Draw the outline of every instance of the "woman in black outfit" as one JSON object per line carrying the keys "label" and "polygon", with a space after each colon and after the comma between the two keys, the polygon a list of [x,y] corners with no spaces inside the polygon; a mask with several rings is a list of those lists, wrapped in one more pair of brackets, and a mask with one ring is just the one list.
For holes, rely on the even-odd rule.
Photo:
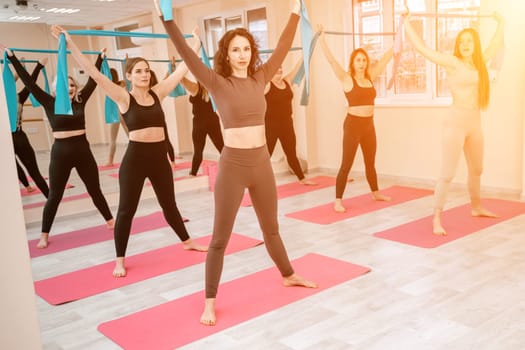
{"label": "woman in black outfit", "polygon": [[[46,198],[48,197],[49,189],[48,185],[39,170],[34,150],[32,147],[26,134],[22,128],[22,120],[23,106],[29,96],[30,92],[26,86],[17,94],[18,98],[18,106],[16,130],[12,134],[12,138],[15,154],[18,159],[23,165],[33,180],[35,184]],[[32,192],[34,189],[29,185],[25,172],[17,160],[17,172],[19,180],[24,186],[28,192]],[[39,61],[33,70],[31,77],[32,81],[36,81],[40,72],[47,61],[47,57]]]}
{"label": "woman in black outfit", "polygon": [[180,64],[176,71],[153,87],[150,86],[151,74],[149,63],[143,58],[137,57],[126,60],[126,77],[131,83],[130,91],[114,83],[100,72],[80,51],[66,31],[59,26],[52,26],[52,33],[56,38],[63,33],[74,58],[99,85],[102,90],[116,103],[129,132],[129,142],[119,170],[120,197],[114,232],[116,252],[116,260],[113,277],[126,277],[125,256],[133,218],[138,206],[145,179],[149,178],[166,220],[181,240],[185,250],[207,251],[207,248],[195,243],[189,236],[175,201],[172,169],[167,158],[166,125],[165,116],[160,103],[175,87],[187,71],[185,64]]}
{"label": "woman in black outfit", "polygon": [[192,104],[193,119],[192,124],[192,138],[194,150],[190,175],[196,176],[203,159],[203,153],[206,141],[207,134],[220,154],[224,145],[219,118],[213,107],[210,96],[205,87],[198,82],[194,82],[184,77],[181,82],[184,87],[190,94],[189,100]]}
{"label": "woman in black outfit", "polygon": [[302,61],[300,59],[291,71],[284,76],[281,66],[266,87],[265,92],[265,96],[267,107],[265,117],[265,122],[266,142],[270,156],[272,155],[278,140],[280,141],[289,166],[296,176],[301,184],[306,185],[317,185],[313,181],[306,179],[302,168],[296,153],[296,137],[292,120],[293,110],[292,104],[293,98],[293,92],[291,87],[293,78],[301,66]]}
{"label": "woman in black outfit", "polygon": [[[73,78],[69,76],[69,93],[73,115],[59,115],[54,113],[55,97],[47,93],[38,86],[12,52],[1,44],[0,49],[7,49],[8,56],[19,76],[28,89],[44,108],[55,139],[51,149],[51,153],[49,169],[49,195],[43,211],[42,230],[40,240],[37,245],[38,248],[46,248],[48,244],[49,233],[72,169],[76,168],[78,174],[84,184],[95,205],[106,221],[108,228],[113,228],[114,224],[113,216],[103,195],[100,186],[98,168],[86,137],[85,122],[85,106],[96,86],[95,80],[89,79],[83,89],[79,91],[78,86]],[[96,65],[100,68],[102,61],[102,54],[98,56]]]}

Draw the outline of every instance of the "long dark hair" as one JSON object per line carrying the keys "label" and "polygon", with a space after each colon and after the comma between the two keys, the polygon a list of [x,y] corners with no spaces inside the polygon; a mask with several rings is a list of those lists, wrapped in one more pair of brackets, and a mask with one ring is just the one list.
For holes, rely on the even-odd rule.
{"label": "long dark hair", "polygon": [[472,28],[465,28],[459,32],[456,38],[454,50],[454,56],[458,57],[459,59],[463,58],[460,52],[459,45],[460,47],[460,38],[463,34],[467,33],[471,34],[474,41],[474,49],[472,57],[474,66],[475,66],[478,72],[479,81],[478,84],[478,101],[480,109],[484,109],[488,106],[490,94],[490,83],[487,68],[483,57],[479,35],[478,35],[477,31]]}
{"label": "long dark hair", "polygon": [[370,59],[368,54],[365,49],[361,48],[356,48],[358,49],[353,50],[350,57],[348,69],[349,72],[352,77],[355,77],[355,69],[353,64],[356,56],[360,53],[364,55],[366,59],[367,63],[367,65],[365,69],[365,77],[369,80],[371,80],[370,73],[369,74],[370,63]]}
{"label": "long dark hair", "polygon": [[237,28],[232,30],[227,31],[219,41],[219,46],[214,58],[214,70],[219,74],[225,77],[231,76],[232,70],[228,58],[228,50],[230,42],[234,37],[239,36],[246,38],[249,42],[251,50],[251,57],[248,68],[248,76],[253,75],[256,70],[262,63],[259,54],[258,46],[254,37],[250,32],[243,28]]}

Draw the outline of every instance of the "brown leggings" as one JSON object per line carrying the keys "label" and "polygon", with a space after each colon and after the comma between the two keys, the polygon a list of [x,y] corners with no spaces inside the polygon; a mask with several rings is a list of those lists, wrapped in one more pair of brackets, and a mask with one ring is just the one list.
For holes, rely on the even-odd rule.
{"label": "brown leggings", "polygon": [[253,206],[262,231],[267,251],[283,277],[289,276],[294,273],[279,233],[277,214],[277,197],[275,180],[267,147],[267,145],[253,149],[241,149],[224,147],[221,153],[214,192],[215,208],[213,234],[207,255],[206,264],[206,298],[215,298],[223,267],[224,253],[233,229],[234,221],[239,208],[246,188],[248,188]]}

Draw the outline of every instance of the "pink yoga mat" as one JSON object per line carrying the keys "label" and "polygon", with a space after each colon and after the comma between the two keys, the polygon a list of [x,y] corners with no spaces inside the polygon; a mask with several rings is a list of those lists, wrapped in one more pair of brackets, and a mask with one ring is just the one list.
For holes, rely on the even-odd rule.
{"label": "pink yoga mat", "polygon": [[[35,289],[37,294],[51,304],[56,305],[84,298],[128,285],[196,264],[203,263],[207,257],[205,252],[185,251],[180,243],[132,256],[126,257],[127,276],[122,278],[113,278],[112,273],[115,264],[113,261],[65,274],[35,282]],[[226,250],[226,255],[259,245],[262,241],[233,233],[230,241]],[[201,244],[208,245],[211,239],[211,235],[194,240]]]}
{"label": "pink yoga mat", "polygon": [[113,165],[109,166],[103,165],[99,165],[98,168],[99,171],[114,170],[119,168],[120,167],[120,163],[114,163]]}
{"label": "pink yoga mat", "polygon": [[284,216],[318,224],[329,224],[344,220],[353,217],[371,212],[412,200],[433,194],[431,190],[413,188],[401,186],[393,186],[380,191],[380,193],[392,197],[391,201],[374,201],[370,193],[350,198],[343,200],[343,204],[347,210],[343,213],[335,212],[333,208],[333,202],[323,205],[287,214]]}
{"label": "pink yoga mat", "polygon": [[[176,181],[179,181],[184,179],[193,178],[189,175],[185,175],[185,176],[176,177],[172,180]],[[110,174],[107,174],[111,177],[118,179],[119,175],[118,173],[114,173]],[[148,179],[146,179],[145,184],[145,186],[151,186],[151,184]],[[197,177],[202,176],[204,176],[205,175],[198,174]]]}
{"label": "pink yoga mat", "polygon": [[[157,349],[174,349],[218,332],[307,297],[316,294],[368,272],[369,268],[315,254],[309,254],[294,261],[293,265],[297,273],[317,282],[320,288],[282,287],[279,271],[274,267],[220,285],[220,296],[217,300],[216,310],[217,324],[213,327],[201,325],[199,320],[203,307],[204,293],[200,292],[132,314],[116,320],[103,323],[98,327],[99,331],[127,350]],[[291,323],[294,315],[289,315]]]}
{"label": "pink yoga mat", "polygon": [[[38,194],[42,194],[41,193],[40,189],[33,184],[30,185],[35,189],[31,192],[28,192],[25,188],[21,188],[20,190],[21,196],[29,196]],[[66,189],[74,188],[74,185],[68,183],[67,185],[66,183]]]}
{"label": "pink yoga mat", "polygon": [[[317,183],[317,185],[302,185],[297,181],[290,183],[277,186],[277,193],[278,199],[281,199],[300,194],[306,193],[317,190],[332,186],[335,186],[335,178],[326,176],[319,176],[309,179]],[[246,192],[240,205],[245,207],[252,205],[249,193]]]}
{"label": "pink yoga mat", "polygon": [[476,217],[472,217],[470,204],[464,205],[447,210],[443,212],[442,223],[447,232],[446,236],[433,235],[432,231],[432,215],[421,219],[374,234],[374,236],[415,246],[426,248],[434,248],[449,242],[497,224],[514,217],[525,213],[525,203],[521,202],[508,201],[495,199],[486,199],[482,201],[482,205],[489,210],[499,215],[499,218]]}
{"label": "pink yoga mat", "polygon": [[[174,169],[174,170],[178,170],[187,169],[191,168],[192,164],[191,160],[186,162],[176,163]],[[201,164],[200,169],[204,171],[205,173],[205,167],[207,167],[209,165],[215,164],[218,162],[211,160],[203,160]]]}
{"label": "pink yoga mat", "polygon": [[[36,245],[39,239],[36,239],[28,241],[30,254],[32,258],[46,255],[70,249],[109,240],[113,240],[113,230],[109,229],[104,224],[96,226],[60,234],[54,235],[50,235],[48,248],[42,249],[37,248]],[[156,212],[148,215],[133,218],[131,233],[132,235],[168,226],[162,212]],[[184,222],[189,221],[185,217]]]}
{"label": "pink yoga mat", "polygon": [[[66,202],[80,199],[89,198],[89,194],[87,192],[76,195],[68,196],[62,198],[61,202]],[[40,201],[42,202],[37,202],[24,205],[23,204],[23,209],[29,209],[38,207],[42,207],[45,205],[46,201]]]}

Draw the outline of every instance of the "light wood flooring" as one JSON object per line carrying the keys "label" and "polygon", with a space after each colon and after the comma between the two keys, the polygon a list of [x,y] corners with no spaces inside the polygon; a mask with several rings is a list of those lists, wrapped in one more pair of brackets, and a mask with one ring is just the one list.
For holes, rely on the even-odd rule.
{"label": "light wood flooring", "polygon": [[[329,225],[322,226],[284,217],[286,213],[331,202],[334,196],[334,187],[279,200],[279,216],[281,233],[291,259],[313,252],[372,268],[370,273],[248,321],[186,346],[182,349],[335,349],[445,349],[449,350],[480,349],[525,349],[525,214],[435,249],[423,249],[376,238],[372,234],[431,214],[432,196],[426,197]],[[98,324],[202,290],[204,286],[204,265],[200,264],[125,287],[59,306],[53,306],[36,296],[43,346],[47,350],[110,350],[121,348],[96,330]],[[32,259],[33,277],[38,280],[113,260],[114,248],[112,240]],[[204,186],[190,191],[177,188],[177,202],[183,216],[188,217],[187,228],[193,237],[205,236],[211,233],[213,213],[213,194]],[[222,282],[228,281],[273,266],[263,246],[226,256]],[[167,227],[131,237],[127,252],[128,256],[178,242],[177,238]],[[57,216],[51,235],[101,224],[104,220],[89,204],[84,213]],[[252,207],[240,207],[234,231],[256,238],[262,238]],[[357,179],[346,187],[345,198],[366,193],[370,190],[361,174],[353,174]],[[446,207],[469,203],[465,187],[457,185],[451,191]],[[142,199],[137,215],[158,211],[159,207],[155,199]],[[396,184],[432,188],[432,184],[423,184],[380,177],[380,187]],[[101,173],[104,192],[118,190],[115,180]],[[27,225],[28,239],[39,238],[40,223],[34,222]],[[105,146],[93,146],[95,157],[103,163]],[[84,190],[74,171],[70,182],[76,186],[70,193]],[[277,175],[278,184],[294,181],[294,177],[286,173]],[[47,151],[38,154],[42,171],[46,169]],[[24,202],[43,200],[33,196],[24,198]],[[506,194],[505,199],[518,199]],[[118,159],[123,152],[119,147]],[[335,172],[322,172],[331,176]],[[186,322],[199,322],[189,318]]]}

